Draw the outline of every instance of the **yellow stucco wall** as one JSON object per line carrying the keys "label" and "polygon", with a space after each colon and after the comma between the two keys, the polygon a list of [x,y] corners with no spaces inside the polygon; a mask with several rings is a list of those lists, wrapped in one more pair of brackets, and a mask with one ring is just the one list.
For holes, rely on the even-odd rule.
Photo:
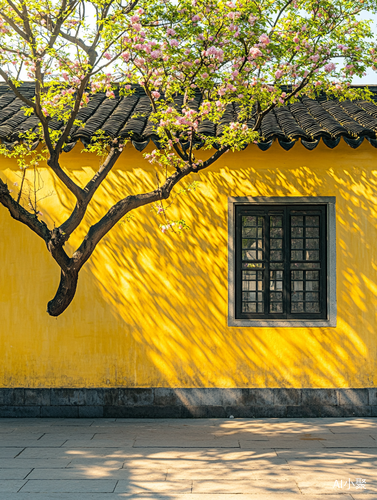
{"label": "yellow stucco wall", "polygon": [[[0,387],[105,387],[109,386],[158,387],[372,387],[377,383],[377,253],[377,151],[365,142],[355,151],[342,142],[334,151],[321,144],[311,153],[298,144],[287,153],[276,144],[265,153],[253,145],[240,153],[230,153],[210,169],[195,176],[201,183],[198,191],[177,201],[171,213],[172,218],[184,218],[193,229],[182,236],[160,234],[158,227],[159,220],[146,206],[136,212],[134,221],[119,225],[101,242],[81,273],[76,297],[68,310],[58,318],[49,317],[45,310],[58,285],[59,270],[40,239],[27,228],[11,219],[5,207],[0,207]],[[338,326],[334,328],[227,328],[227,197],[248,196],[336,196]],[[130,193],[140,192],[155,187],[155,170],[130,146],[97,194],[83,226],[70,242],[73,249],[85,234],[85,225],[98,219],[112,203]],[[44,188],[40,195],[50,195],[41,202],[42,217],[51,224],[60,224],[72,207],[72,198],[57,192],[58,184],[42,169]],[[81,154],[78,147],[63,157],[62,162],[77,182],[84,183],[98,166],[98,157]],[[11,184],[20,180],[15,164],[0,158],[0,176]]]}

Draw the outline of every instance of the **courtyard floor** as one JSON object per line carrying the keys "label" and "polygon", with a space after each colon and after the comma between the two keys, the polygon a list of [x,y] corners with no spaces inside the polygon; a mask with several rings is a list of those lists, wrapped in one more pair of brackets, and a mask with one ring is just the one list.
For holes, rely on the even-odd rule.
{"label": "courtyard floor", "polygon": [[140,420],[124,419],[5,419],[0,419],[0,500],[118,500],[122,499],[247,500],[321,500],[349,500],[354,499],[377,500],[377,418],[259,419]]}

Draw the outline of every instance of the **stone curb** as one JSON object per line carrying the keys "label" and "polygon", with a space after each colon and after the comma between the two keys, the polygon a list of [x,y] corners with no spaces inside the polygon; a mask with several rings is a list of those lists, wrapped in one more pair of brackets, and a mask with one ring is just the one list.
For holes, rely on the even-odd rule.
{"label": "stone curb", "polygon": [[224,418],[232,415],[237,418],[262,418],[359,417],[377,416],[377,388],[332,388],[328,389],[290,388],[242,388],[232,389],[210,388],[81,388],[74,389],[66,388],[36,389],[24,388],[0,388],[0,417],[103,418]]}

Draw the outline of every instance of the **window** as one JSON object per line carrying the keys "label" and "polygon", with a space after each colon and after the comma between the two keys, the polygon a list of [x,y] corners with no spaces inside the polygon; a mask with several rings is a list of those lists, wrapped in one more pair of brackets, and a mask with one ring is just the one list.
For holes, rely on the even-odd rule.
{"label": "window", "polygon": [[229,326],[336,326],[335,268],[335,198],[287,198],[230,198],[230,213],[229,280]]}

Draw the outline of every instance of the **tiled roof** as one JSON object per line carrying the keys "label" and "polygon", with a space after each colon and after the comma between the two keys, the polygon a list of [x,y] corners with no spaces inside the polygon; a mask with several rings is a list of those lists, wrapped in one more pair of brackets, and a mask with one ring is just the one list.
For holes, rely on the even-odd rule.
{"label": "tiled roof", "polygon": [[[341,136],[350,147],[356,148],[366,139],[377,148],[377,104],[369,101],[347,101],[327,100],[322,97],[315,100],[303,96],[299,102],[274,109],[263,119],[260,130],[261,140],[257,145],[263,150],[267,150],[276,139],[284,149],[288,150],[299,140],[309,150],[315,149],[321,139],[330,148],[338,146]],[[153,131],[153,125],[148,119],[151,109],[149,100],[141,87],[134,87],[134,94],[126,98],[116,95],[116,99],[107,99],[104,94],[96,94],[85,108],[80,110],[78,118],[85,123],[85,127],[74,127],[65,150],[70,151],[79,139],[86,145],[97,130],[103,130],[109,137],[130,138],[136,149],[142,151],[151,139],[158,147],[158,138]],[[37,126],[38,120],[35,116],[26,117],[23,110],[23,104],[4,83],[0,88],[0,139],[11,146],[17,139],[21,133]],[[213,136],[220,136],[224,125],[236,119],[237,113],[236,105],[229,105],[220,123],[216,125],[209,121],[203,122],[199,128],[198,133]],[[31,99],[34,94],[34,84],[26,83],[21,86],[21,91]],[[201,97],[198,93],[189,106],[196,109],[200,106]],[[62,125],[56,121],[52,121],[50,126],[57,129]],[[374,93],[377,102],[377,87],[370,87]],[[178,96],[175,103],[178,108],[182,103]]]}

